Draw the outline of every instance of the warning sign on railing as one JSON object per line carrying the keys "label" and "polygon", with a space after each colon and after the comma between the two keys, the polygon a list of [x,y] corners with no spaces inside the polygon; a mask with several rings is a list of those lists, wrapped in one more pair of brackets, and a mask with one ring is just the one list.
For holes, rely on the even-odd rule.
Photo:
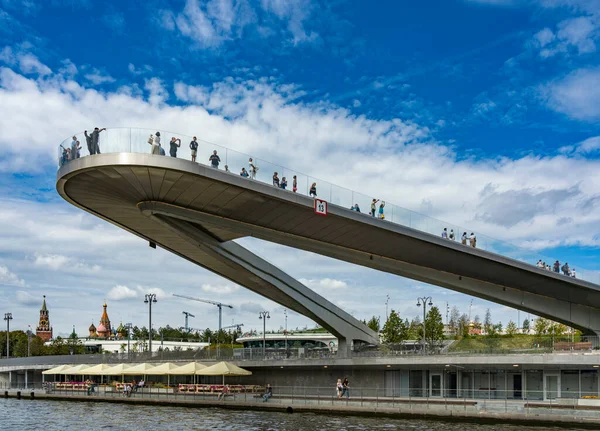
{"label": "warning sign on railing", "polygon": [[314,212],[319,215],[326,216],[327,214],[327,203],[325,200],[315,199],[314,202]]}

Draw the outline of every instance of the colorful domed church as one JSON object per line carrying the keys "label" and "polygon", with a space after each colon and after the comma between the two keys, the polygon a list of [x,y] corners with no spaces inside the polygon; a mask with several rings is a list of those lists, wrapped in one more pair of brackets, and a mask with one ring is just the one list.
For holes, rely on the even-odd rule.
{"label": "colorful domed church", "polygon": [[110,320],[107,313],[107,306],[106,301],[103,305],[103,312],[98,326],[96,328],[93,323],[89,328],[89,338],[108,338],[113,336],[113,332]]}
{"label": "colorful domed church", "polygon": [[45,298],[47,297],[44,294],[42,307],[40,313],[39,323],[36,329],[36,336],[40,337],[43,341],[48,341],[53,338],[53,331],[49,321],[49,311],[48,311]]}

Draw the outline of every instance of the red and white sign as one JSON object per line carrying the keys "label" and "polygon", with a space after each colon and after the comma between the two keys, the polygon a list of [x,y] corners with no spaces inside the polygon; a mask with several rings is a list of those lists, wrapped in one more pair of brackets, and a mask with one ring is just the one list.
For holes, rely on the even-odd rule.
{"label": "red and white sign", "polygon": [[319,199],[315,199],[314,202],[314,212],[319,215],[326,216],[327,214],[327,202],[324,200]]}

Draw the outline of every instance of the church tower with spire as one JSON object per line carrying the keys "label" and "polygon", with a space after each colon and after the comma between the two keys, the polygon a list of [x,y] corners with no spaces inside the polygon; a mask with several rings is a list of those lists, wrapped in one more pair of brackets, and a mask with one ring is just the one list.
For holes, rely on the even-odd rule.
{"label": "church tower with spire", "polygon": [[46,303],[46,297],[44,294],[43,299],[44,297],[42,307],[40,311],[39,323],[36,329],[36,335],[45,341],[48,341],[53,338],[53,331],[49,321],[49,314]]}

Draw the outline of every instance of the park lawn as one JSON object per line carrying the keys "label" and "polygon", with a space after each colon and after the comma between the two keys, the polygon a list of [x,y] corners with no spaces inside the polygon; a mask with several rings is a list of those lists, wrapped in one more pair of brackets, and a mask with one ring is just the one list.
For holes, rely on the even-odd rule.
{"label": "park lawn", "polygon": [[541,347],[551,347],[547,340],[531,335],[520,335],[512,337],[494,337],[479,336],[467,338],[463,338],[455,343],[449,348],[449,352],[473,351],[484,350],[521,350],[534,349],[538,344]]}

